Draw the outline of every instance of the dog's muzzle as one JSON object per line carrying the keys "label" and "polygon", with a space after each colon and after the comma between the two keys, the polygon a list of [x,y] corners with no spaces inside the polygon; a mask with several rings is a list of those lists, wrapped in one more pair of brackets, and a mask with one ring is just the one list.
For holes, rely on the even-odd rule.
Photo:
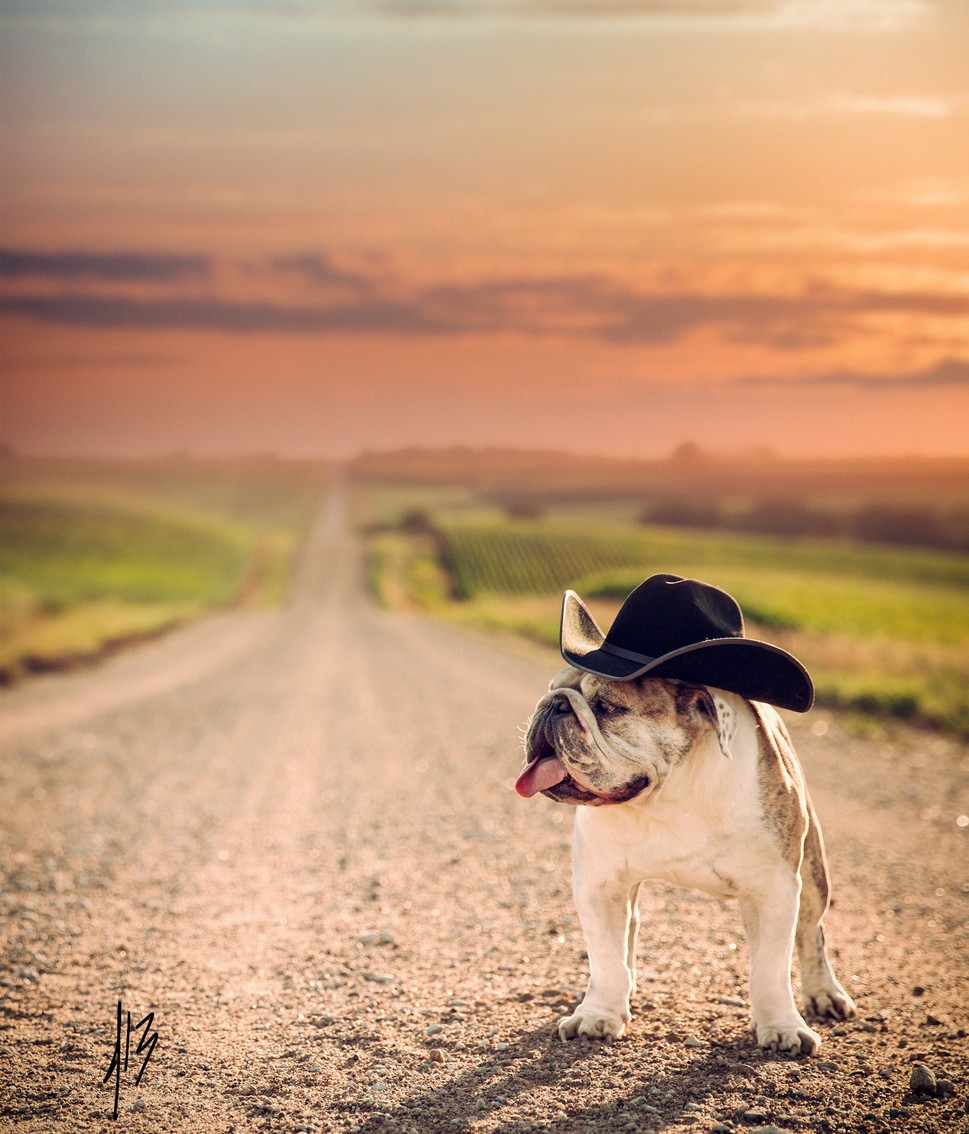
{"label": "dog's muzzle", "polygon": [[572,711],[568,699],[551,691],[539,703],[528,737],[527,765],[518,778],[514,789],[524,798],[529,798],[539,793],[548,791],[568,779],[568,770],[556,750],[554,743],[554,719]]}
{"label": "dog's muzzle", "polygon": [[599,792],[575,780],[560,753],[562,747],[558,742],[559,732],[573,716],[580,728],[588,732],[590,726],[582,718],[592,715],[587,703],[578,691],[566,688],[549,691],[538,704],[526,742],[527,764],[514,786],[518,794],[526,798],[542,793],[559,802],[592,806],[621,803],[630,800],[650,786],[649,777],[643,774],[618,790]]}

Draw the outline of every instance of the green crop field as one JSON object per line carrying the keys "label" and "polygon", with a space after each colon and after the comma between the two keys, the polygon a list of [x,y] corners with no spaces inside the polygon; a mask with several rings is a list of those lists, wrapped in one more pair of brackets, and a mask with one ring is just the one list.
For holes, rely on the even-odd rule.
{"label": "green crop field", "polygon": [[[874,715],[896,717],[969,734],[969,555],[819,539],[797,539],[650,527],[568,516],[567,511],[538,520],[509,519],[464,508],[433,514],[433,540],[424,532],[419,546],[412,542],[410,558],[401,548],[404,533],[385,534],[374,546],[385,569],[396,565],[395,594],[409,593],[412,604],[464,621],[511,630],[551,643],[557,640],[560,592],[568,586],[589,598],[606,628],[624,596],[651,573],[668,572],[705,579],[733,593],[744,609],[750,633],[789,648],[806,663],[816,679],[819,703]],[[387,586],[379,563],[376,570],[378,593]],[[395,553],[387,559],[387,547],[398,540]],[[407,580],[423,580],[418,590]]]}
{"label": "green crop field", "polygon": [[153,633],[212,608],[242,602],[256,604],[277,602],[285,588],[294,551],[319,497],[322,469],[286,466],[273,462],[67,462],[4,458],[0,506],[0,678],[9,682],[26,671],[49,668],[95,654],[112,644]]}
{"label": "green crop field", "polygon": [[705,578],[735,592],[750,617],[772,626],[830,631],[840,630],[954,644],[969,641],[969,556],[844,543],[676,531],[659,528],[559,523],[485,523],[444,521],[438,525],[446,562],[453,574],[455,597],[471,598],[492,594],[519,595],[547,593],[581,585],[591,595],[621,599],[643,578],[658,571]]}

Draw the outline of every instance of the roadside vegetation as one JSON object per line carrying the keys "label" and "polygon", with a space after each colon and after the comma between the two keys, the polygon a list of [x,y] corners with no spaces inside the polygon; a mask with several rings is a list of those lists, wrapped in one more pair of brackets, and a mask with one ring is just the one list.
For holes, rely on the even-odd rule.
{"label": "roadside vegetation", "polygon": [[274,605],[283,598],[296,549],[318,499],[324,474],[322,467],[257,459],[246,461],[200,461],[185,457],[143,462],[67,461],[20,458],[4,454],[0,495],[0,682],[10,682],[27,673],[73,664],[140,637],[150,636],[211,609],[233,605]]}
{"label": "roadside vegetation", "polygon": [[418,609],[451,619],[520,634],[548,644],[557,644],[560,593],[568,586],[586,597],[605,630],[626,594],[651,573],[668,572],[705,579],[731,592],[744,608],[749,634],[788,648],[808,666],[816,682],[819,705],[851,710],[861,721],[889,717],[969,736],[969,553],[827,537],[795,537],[643,523],[640,509],[613,500],[596,504],[557,502],[531,508],[499,508],[486,498],[443,486],[407,488],[370,484],[360,490],[362,514],[370,519],[371,578],[375,594],[389,607]]}

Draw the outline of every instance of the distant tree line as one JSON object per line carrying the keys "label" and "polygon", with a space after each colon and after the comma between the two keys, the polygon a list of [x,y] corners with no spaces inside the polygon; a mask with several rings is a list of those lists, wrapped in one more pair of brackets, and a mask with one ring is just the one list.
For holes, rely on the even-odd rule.
{"label": "distant tree line", "polygon": [[[845,507],[812,505],[797,496],[756,498],[744,506],[702,494],[654,496],[641,512],[638,522],[648,525],[727,530],[792,537],[816,537],[853,540],[893,545],[953,550],[969,550],[969,508],[934,509],[929,505],[892,503],[873,501]],[[546,513],[547,509],[566,502],[560,498],[526,492],[491,493],[489,498],[512,520],[540,520]]]}
{"label": "distant tree line", "polygon": [[723,529],[797,537],[829,537],[897,545],[969,551],[969,510],[938,511],[926,506],[870,502],[844,509],[820,508],[795,497],[758,499],[743,508],[728,508],[722,501],[707,497],[670,497],[656,500],[646,507],[639,518],[643,524]]}
{"label": "distant tree line", "polygon": [[640,511],[643,523],[755,532],[793,537],[823,537],[952,550],[969,550],[969,458],[903,458],[789,459],[765,450],[733,456],[710,453],[687,441],[665,459],[627,460],[556,452],[490,448],[409,449],[363,453],[345,466],[353,482],[428,485],[463,485],[503,510],[512,521],[538,520],[550,509],[577,503],[591,504],[621,501]]}

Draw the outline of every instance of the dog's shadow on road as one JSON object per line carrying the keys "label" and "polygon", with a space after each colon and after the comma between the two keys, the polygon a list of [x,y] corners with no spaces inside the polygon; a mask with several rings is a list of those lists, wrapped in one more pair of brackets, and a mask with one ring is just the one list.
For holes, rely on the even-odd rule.
{"label": "dog's shadow on road", "polygon": [[[520,1134],[524,1131],[546,1130],[562,1134],[581,1131],[659,1130],[692,1117],[691,1106],[699,1110],[711,1094],[734,1090],[749,1092],[759,1067],[774,1059],[788,1061],[790,1057],[765,1055],[750,1040],[720,1041],[704,1051],[697,1051],[686,1066],[660,1044],[628,1039],[612,1045],[578,1040],[563,1044],[547,1026],[518,1033],[507,1051],[485,1049],[477,1065],[449,1075],[445,1064],[438,1084],[412,1096],[396,1108],[369,1115],[355,1128],[362,1134],[388,1130],[388,1120],[423,1131],[469,1130],[491,1118],[486,1128],[496,1134]],[[719,1120],[737,1117],[731,1113],[723,1113]],[[600,1097],[590,1104],[589,1095]]]}

